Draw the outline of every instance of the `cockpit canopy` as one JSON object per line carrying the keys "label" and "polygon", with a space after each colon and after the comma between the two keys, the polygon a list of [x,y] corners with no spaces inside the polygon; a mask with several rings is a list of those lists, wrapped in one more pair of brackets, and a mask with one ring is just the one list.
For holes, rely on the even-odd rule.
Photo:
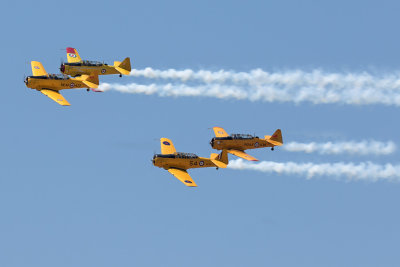
{"label": "cockpit canopy", "polygon": [[47,74],[49,75],[32,76],[27,76],[25,79],[26,83],[28,80],[28,78],[41,79],[45,79],[62,80],[67,80],[70,78],[66,75],[62,74]]}
{"label": "cockpit canopy", "polygon": [[158,158],[156,157],[165,158],[178,158],[189,159],[193,159],[198,158],[198,156],[192,153],[189,153],[177,152],[173,154],[157,154],[152,158]]}
{"label": "cockpit canopy", "polygon": [[190,153],[177,152],[176,154],[176,158],[183,158],[194,159],[199,157],[196,154]]}
{"label": "cockpit canopy", "polygon": [[82,63],[83,65],[88,66],[101,66],[104,64],[101,62],[95,61],[83,60]]}
{"label": "cockpit canopy", "polygon": [[239,139],[242,140],[249,139],[258,138],[257,136],[253,136],[249,134],[231,134],[230,136],[222,137],[215,137],[211,140],[235,140]]}
{"label": "cockpit canopy", "polygon": [[[83,60],[80,62],[68,63],[64,63],[61,65],[78,66],[103,66],[103,63],[98,61],[91,61],[87,60]],[[104,65],[106,65],[105,63]]]}
{"label": "cockpit canopy", "polygon": [[50,74],[48,75],[49,79],[60,80],[65,80],[69,79],[67,75],[61,74]]}
{"label": "cockpit canopy", "polygon": [[248,134],[231,134],[231,137],[234,139],[252,139],[253,137],[252,135]]}

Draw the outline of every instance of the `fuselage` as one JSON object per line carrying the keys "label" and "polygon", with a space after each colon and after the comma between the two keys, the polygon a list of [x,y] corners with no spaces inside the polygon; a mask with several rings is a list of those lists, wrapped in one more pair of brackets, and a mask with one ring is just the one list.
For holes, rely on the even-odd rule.
{"label": "fuselage", "polygon": [[116,70],[114,66],[110,66],[106,64],[99,62],[85,61],[81,63],[65,63],[61,64],[60,69],[61,72],[67,75],[69,75],[73,77],[81,75],[85,75],[94,73],[95,74],[99,75],[120,74],[120,72]]}
{"label": "fuselage", "polygon": [[211,145],[213,149],[221,150],[224,149],[234,149],[243,151],[243,150],[260,148],[267,147],[274,147],[274,145],[270,143],[266,140],[260,138],[256,136],[244,135],[230,135],[232,136],[222,137],[214,137],[210,142]]}
{"label": "fuselage", "polygon": [[72,79],[64,75],[60,75],[50,74],[51,75],[35,76],[30,76],[26,77],[25,82],[25,83],[28,88],[40,90],[43,89],[47,89],[58,90],[67,89],[84,88],[88,88],[88,86],[82,82],[78,80],[74,79]]}
{"label": "fuselage", "polygon": [[177,153],[173,154],[157,154],[153,156],[153,165],[164,169],[175,168],[185,170],[193,168],[213,167],[217,167],[209,158],[197,157],[199,156],[189,153]]}

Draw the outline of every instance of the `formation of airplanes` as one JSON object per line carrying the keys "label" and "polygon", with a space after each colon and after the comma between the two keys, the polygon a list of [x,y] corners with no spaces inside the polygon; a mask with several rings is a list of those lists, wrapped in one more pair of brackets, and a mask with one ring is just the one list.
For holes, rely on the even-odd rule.
{"label": "formation of airplanes", "polygon": [[[270,147],[273,151],[275,146],[283,146],[282,134],[280,129],[276,130],[271,136],[267,135],[262,138],[246,134],[233,134],[229,135],[222,127],[212,127],[215,135],[210,142],[211,148],[222,151],[219,154],[215,153],[211,153],[210,158],[200,157],[192,153],[187,153],[177,152],[171,140],[166,138],[160,138],[161,148],[161,154],[154,154],[152,161],[154,166],[165,169],[188,187],[198,187],[187,171],[187,169],[212,167],[219,168],[226,168],[229,162],[228,157],[228,153],[250,161],[258,161],[256,158],[246,153],[244,150]],[[125,58],[122,62],[118,61],[114,61],[114,65],[110,65],[96,61],[82,60],[75,48],[69,47],[66,50],[68,62],[61,64],[60,68],[61,74],[48,74],[41,63],[37,61],[31,61],[32,75],[25,78],[24,81],[28,88],[35,89],[39,91],[62,106],[70,106],[69,102],[59,93],[60,90],[85,88],[89,91],[100,92],[99,88],[99,75],[119,74],[120,77],[130,74],[131,68],[130,57]]]}
{"label": "formation of airplanes", "polygon": [[59,90],[70,89],[75,89],[86,88],[88,92],[91,88],[93,92],[102,92],[97,89],[99,85],[99,75],[118,74],[122,77],[122,75],[129,75],[131,68],[130,58],[128,57],[121,62],[115,61],[113,66],[96,61],[82,60],[75,48],[68,47],[66,50],[67,54],[67,63],[62,63],[60,67],[61,74],[48,74],[41,63],[37,61],[31,61],[32,75],[25,78],[24,82],[28,88],[35,89],[47,96],[62,106],[70,106],[69,102],[60,94]]}
{"label": "formation of airplanes", "polygon": [[220,154],[212,153],[209,158],[200,157],[195,154],[189,153],[176,152],[176,150],[171,140],[164,138],[160,138],[161,148],[161,154],[155,154],[153,157],[152,162],[154,166],[165,169],[187,186],[192,187],[196,187],[197,185],[188,173],[187,170],[193,168],[203,168],[207,167],[226,168],[229,162],[228,157],[228,153],[235,155],[249,161],[258,161],[257,159],[244,152],[243,150],[270,147],[273,151],[275,146],[283,146],[283,141],[281,131],[280,129],[276,130],[272,136],[267,135],[263,138],[258,137],[245,134],[234,134],[228,135],[224,129],[219,127],[213,127],[214,132],[216,137],[212,138],[210,143],[213,149],[222,150]]}

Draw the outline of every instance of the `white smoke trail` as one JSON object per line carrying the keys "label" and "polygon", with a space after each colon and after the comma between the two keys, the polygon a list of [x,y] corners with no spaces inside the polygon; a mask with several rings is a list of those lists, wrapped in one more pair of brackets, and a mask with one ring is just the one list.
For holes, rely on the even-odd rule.
{"label": "white smoke trail", "polygon": [[142,85],[134,83],[124,85],[103,83],[98,88],[103,91],[114,90],[126,93],[141,94],[178,97],[182,96],[201,97],[210,97],[222,99],[231,99],[270,102],[291,102],[295,103],[310,102],[316,104],[328,104],[333,103],[359,105],[377,104],[392,105],[400,106],[400,91],[392,89],[388,90],[381,88],[368,88],[364,89],[358,88],[354,88],[346,90],[338,90],[334,88],[322,87],[324,88],[304,87],[299,87],[293,86],[278,88],[274,86],[244,86],[217,84],[209,84],[193,86],[182,84],[173,84],[169,83],[164,85],[156,84]]}
{"label": "white smoke trail", "polygon": [[263,161],[255,164],[243,161],[241,158],[237,160],[233,160],[229,163],[228,168],[239,170],[253,170],[268,173],[273,173],[291,175],[300,175],[304,176],[308,179],[312,179],[316,176],[332,176],[340,180],[342,179],[346,181],[367,181],[374,182],[382,180],[397,182],[400,182],[400,165],[395,165],[389,164],[381,165],[368,162],[358,163],[360,164],[338,162],[340,163],[325,163],[321,164],[309,163],[304,163],[286,162],[282,163],[269,161]]}
{"label": "white smoke trail", "polygon": [[372,140],[370,141],[365,141],[357,142],[353,141],[347,142],[337,142],[317,143],[313,142],[309,143],[304,143],[292,142],[285,144],[282,148],[283,150],[293,152],[297,152],[314,153],[336,155],[340,154],[363,155],[388,155],[393,153],[396,151],[396,147],[395,143],[391,141],[387,142],[381,142]]}
{"label": "white smoke trail", "polygon": [[221,70],[213,72],[206,70],[195,71],[190,69],[180,70],[171,69],[165,70],[157,70],[148,67],[144,69],[132,69],[130,75],[136,77],[143,77],[151,79],[163,79],[178,80],[184,83],[190,81],[199,81],[207,84],[216,83],[225,84],[230,83],[238,85],[246,84],[254,86],[261,85],[266,85],[278,88],[297,87],[307,87],[323,89],[350,90],[348,89],[367,89],[371,88],[385,90],[394,90],[398,91],[400,88],[400,73],[395,73],[375,76],[366,72],[354,73],[331,73],[318,70],[314,70],[310,72],[306,72],[301,70],[297,70],[282,72],[268,72],[261,69],[255,69],[248,72],[238,72]]}
{"label": "white smoke trail", "polygon": [[249,97],[248,93],[239,88],[233,86],[229,87],[218,85],[209,85],[197,86],[193,87],[182,84],[175,85],[173,84],[157,85],[159,84],[142,85],[133,83],[125,85],[117,84],[113,84],[103,83],[99,85],[99,89],[103,91],[114,90],[125,93],[140,94],[152,95],[155,94],[159,96],[172,96],[176,97],[183,96],[193,96],[191,97],[200,96],[213,97],[222,99],[226,98],[239,99],[248,99]]}

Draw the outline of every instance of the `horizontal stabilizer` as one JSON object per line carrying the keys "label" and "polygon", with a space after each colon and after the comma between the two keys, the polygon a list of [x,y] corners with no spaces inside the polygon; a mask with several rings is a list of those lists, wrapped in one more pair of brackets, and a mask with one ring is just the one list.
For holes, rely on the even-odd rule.
{"label": "horizontal stabilizer", "polygon": [[253,161],[258,161],[258,159],[254,158],[254,157],[248,154],[243,151],[231,149],[232,150],[228,150],[228,154],[229,153],[244,159],[246,160]]}
{"label": "horizontal stabilizer", "polygon": [[227,150],[224,149],[220,154],[212,153],[211,152],[210,159],[217,167],[222,168],[226,168],[228,164],[229,160],[228,159]]}
{"label": "horizontal stabilizer", "polygon": [[272,144],[272,145],[279,146],[283,145],[283,141],[281,131],[279,128],[278,130],[276,130],[272,136],[265,136],[265,140]]}
{"label": "horizontal stabilizer", "polygon": [[129,75],[131,71],[131,67],[130,58],[128,57],[121,62],[117,61],[114,62],[114,66],[116,70],[120,72],[120,73],[125,75]]}
{"label": "horizontal stabilizer", "polygon": [[98,75],[93,74],[91,75],[80,75],[82,76],[75,78],[79,80],[80,80],[86,85],[90,88],[98,88],[99,82],[99,80]]}
{"label": "horizontal stabilizer", "polygon": [[167,170],[179,180],[187,186],[190,187],[197,187],[197,185],[187,172],[187,171],[179,169],[171,168]]}

